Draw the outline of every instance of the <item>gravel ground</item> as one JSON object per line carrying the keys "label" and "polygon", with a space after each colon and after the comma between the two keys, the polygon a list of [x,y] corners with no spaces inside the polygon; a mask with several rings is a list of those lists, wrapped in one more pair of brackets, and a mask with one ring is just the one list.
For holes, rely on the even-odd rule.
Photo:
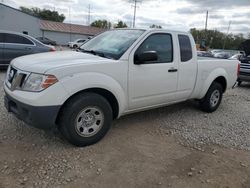
{"label": "gravel ground", "polygon": [[178,104],[167,108],[163,108],[158,110],[159,116],[157,119],[158,124],[161,125],[161,129],[162,128],[170,130],[175,134],[177,134],[184,138],[184,143],[188,145],[197,146],[201,146],[205,144],[216,144],[224,146],[237,148],[242,149],[250,150],[250,118],[249,114],[250,110],[250,84],[246,84],[241,87],[233,90],[229,90],[224,96],[223,100],[220,107],[216,112],[208,114],[200,111],[197,105],[191,102],[187,102],[182,104]]}
{"label": "gravel ground", "polygon": [[7,113],[3,105],[3,97],[2,82],[4,78],[4,73],[0,72],[0,114],[0,152],[0,188],[5,187],[111,187],[221,187],[250,187],[250,152],[249,121],[250,85],[245,84],[241,87],[227,92],[224,96],[221,106],[216,112],[209,114],[204,113],[199,110],[195,102],[187,102],[167,107],[125,116],[114,122],[113,127],[103,140],[95,145],[83,148],[75,148],[62,139],[59,133],[46,132],[26,125],[12,115]]}

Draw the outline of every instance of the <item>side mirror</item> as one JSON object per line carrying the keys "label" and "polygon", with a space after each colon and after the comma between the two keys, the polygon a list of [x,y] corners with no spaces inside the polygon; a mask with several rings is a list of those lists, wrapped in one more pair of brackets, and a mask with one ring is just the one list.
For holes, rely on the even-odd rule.
{"label": "side mirror", "polygon": [[134,58],[134,64],[138,64],[136,65],[142,64],[146,64],[152,61],[156,61],[158,60],[158,56],[156,51],[146,51],[140,54],[136,54]]}

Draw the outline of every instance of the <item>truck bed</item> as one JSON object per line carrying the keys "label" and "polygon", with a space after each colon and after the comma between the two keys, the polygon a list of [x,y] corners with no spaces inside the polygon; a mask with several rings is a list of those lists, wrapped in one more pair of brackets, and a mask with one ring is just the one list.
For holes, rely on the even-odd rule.
{"label": "truck bed", "polygon": [[237,74],[236,74],[239,61],[237,60],[232,60],[215,58],[205,57],[199,57],[197,58],[198,64],[197,63],[198,68],[197,79],[195,87],[193,94],[193,98],[200,98],[204,95],[208,88],[203,87],[210,85],[205,82],[209,82],[208,83],[212,80],[209,79],[214,79],[214,75],[218,72],[222,72],[223,76],[226,78],[227,82],[227,88],[232,88],[235,83],[237,79]]}

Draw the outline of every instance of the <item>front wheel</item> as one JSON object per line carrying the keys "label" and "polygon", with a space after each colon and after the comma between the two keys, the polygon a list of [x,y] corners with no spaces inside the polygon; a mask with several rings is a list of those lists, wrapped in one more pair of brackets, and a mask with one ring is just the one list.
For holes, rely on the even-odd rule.
{"label": "front wheel", "polygon": [[80,94],[71,99],[64,107],[60,115],[59,124],[59,128],[62,134],[68,141],[74,145],[79,146],[85,146],[93,144],[97,142],[103,138],[110,128],[112,121],[112,109],[109,103],[105,98],[100,95],[93,93],[83,93],[85,94]]}
{"label": "front wheel", "polygon": [[214,82],[210,87],[207,92],[205,96],[200,102],[200,106],[203,111],[208,112],[213,112],[218,108],[220,104],[222,99],[223,91],[221,84]]}

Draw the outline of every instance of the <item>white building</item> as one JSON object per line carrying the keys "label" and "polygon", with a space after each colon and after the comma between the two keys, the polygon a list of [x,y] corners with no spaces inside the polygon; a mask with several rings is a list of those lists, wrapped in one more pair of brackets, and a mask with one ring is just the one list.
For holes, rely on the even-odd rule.
{"label": "white building", "polygon": [[0,30],[6,30],[18,32],[22,33],[25,32],[34,37],[42,37],[40,36],[46,37],[57,42],[57,44],[66,45],[69,41],[73,41],[79,38],[85,39],[89,37],[89,36],[93,36],[104,31],[104,30],[99,28],[81,25],[61,23],[62,22],[57,22],[42,20],[34,16],[24,13],[17,9],[11,7],[4,4],[0,3]]}

